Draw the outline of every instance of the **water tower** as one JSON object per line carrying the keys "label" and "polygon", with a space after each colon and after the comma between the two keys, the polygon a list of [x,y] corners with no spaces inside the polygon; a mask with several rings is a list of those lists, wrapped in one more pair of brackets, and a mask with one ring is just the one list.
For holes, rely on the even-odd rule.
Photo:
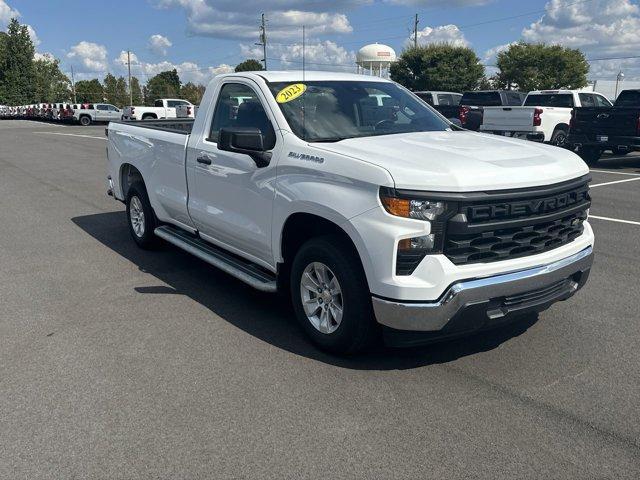
{"label": "water tower", "polygon": [[388,70],[391,64],[396,61],[396,54],[393,48],[382,44],[374,43],[363,47],[356,53],[356,63],[358,67],[358,73],[366,73],[382,77],[388,75]]}

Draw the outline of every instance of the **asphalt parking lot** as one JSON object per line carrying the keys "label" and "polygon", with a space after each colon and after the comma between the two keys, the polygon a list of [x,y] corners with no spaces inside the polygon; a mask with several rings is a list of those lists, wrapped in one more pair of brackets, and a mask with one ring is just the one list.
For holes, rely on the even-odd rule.
{"label": "asphalt parking lot", "polygon": [[273,297],[253,290],[169,245],[156,252],[140,251],[129,238],[122,206],[105,195],[105,127],[65,127],[27,121],[4,121],[0,123],[0,419],[0,478],[330,478],[368,479],[467,478],[640,478],[640,286],[640,154],[605,159],[593,170],[591,222],[596,234],[596,259],[589,284],[578,295],[535,318],[480,336],[420,349],[400,350],[383,349],[347,360],[323,354],[307,343],[286,306]]}

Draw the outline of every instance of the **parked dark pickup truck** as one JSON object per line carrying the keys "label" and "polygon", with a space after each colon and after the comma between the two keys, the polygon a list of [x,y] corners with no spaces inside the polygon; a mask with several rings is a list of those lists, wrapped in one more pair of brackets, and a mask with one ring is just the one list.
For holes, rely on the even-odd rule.
{"label": "parked dark pickup truck", "polygon": [[416,91],[415,94],[452,122],[459,123],[459,106],[462,94],[453,92],[433,91]]}
{"label": "parked dark pickup truck", "polygon": [[460,102],[459,111],[459,118],[462,126],[469,130],[478,131],[483,121],[484,107],[515,106],[521,106],[527,94],[516,91],[488,90],[486,91],[470,91],[464,93]]}
{"label": "parked dark pickup truck", "polygon": [[574,146],[582,158],[588,163],[597,163],[604,150],[610,150],[617,155],[623,155],[635,150],[640,150],[640,90],[624,90],[618,97],[612,107],[582,107],[573,109],[569,135],[567,143]]}

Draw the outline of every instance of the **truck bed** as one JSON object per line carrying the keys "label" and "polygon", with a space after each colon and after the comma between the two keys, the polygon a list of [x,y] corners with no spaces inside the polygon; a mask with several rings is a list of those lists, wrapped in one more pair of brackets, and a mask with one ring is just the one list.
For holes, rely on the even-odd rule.
{"label": "truck bed", "polygon": [[187,135],[191,133],[194,122],[194,118],[179,118],[181,119],[141,120],[123,120],[110,122],[112,123],[116,123],[152,129]]}

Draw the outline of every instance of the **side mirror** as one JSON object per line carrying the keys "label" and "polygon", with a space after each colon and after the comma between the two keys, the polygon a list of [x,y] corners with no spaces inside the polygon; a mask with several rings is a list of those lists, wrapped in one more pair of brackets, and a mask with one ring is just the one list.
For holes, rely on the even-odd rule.
{"label": "side mirror", "polygon": [[271,153],[264,149],[265,138],[260,129],[256,128],[250,128],[234,127],[232,128],[222,128],[220,132],[217,145],[220,150],[250,155],[260,169],[270,164]]}

